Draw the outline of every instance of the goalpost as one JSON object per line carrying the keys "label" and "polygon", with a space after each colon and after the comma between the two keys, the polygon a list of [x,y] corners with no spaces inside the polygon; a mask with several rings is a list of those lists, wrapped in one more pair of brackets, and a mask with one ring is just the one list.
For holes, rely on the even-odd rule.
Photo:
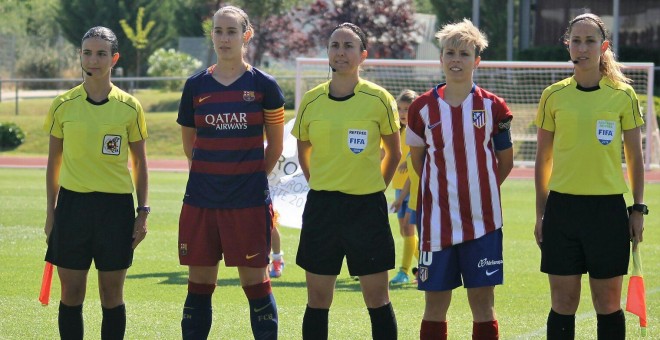
{"label": "goalpost", "polygon": [[[511,130],[514,143],[515,160],[516,166],[533,166],[536,150],[536,128],[533,123],[536,115],[538,104],[542,91],[548,86],[573,74],[573,64],[569,62],[482,61],[474,73],[474,81],[484,88],[504,98],[514,115],[514,119]],[[395,98],[402,89],[411,89],[421,94],[444,80],[439,60],[408,60],[368,59],[362,64],[361,77],[374,82],[386,88]],[[658,167],[660,163],[660,139],[653,104],[654,63],[623,63],[625,75],[633,80],[632,85],[639,97],[646,124],[642,126],[645,168]],[[304,93],[319,84],[328,80],[330,76],[327,58],[296,58],[296,67],[295,107],[297,113],[299,104]]]}

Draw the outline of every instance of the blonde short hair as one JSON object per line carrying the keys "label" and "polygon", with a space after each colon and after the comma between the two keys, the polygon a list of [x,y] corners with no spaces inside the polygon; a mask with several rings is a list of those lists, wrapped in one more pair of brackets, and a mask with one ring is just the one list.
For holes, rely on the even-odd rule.
{"label": "blonde short hair", "polygon": [[481,31],[468,19],[464,18],[461,22],[452,23],[444,25],[435,35],[438,40],[441,53],[445,47],[459,47],[467,45],[475,45],[475,56],[479,56],[488,46],[488,41],[485,34]]}

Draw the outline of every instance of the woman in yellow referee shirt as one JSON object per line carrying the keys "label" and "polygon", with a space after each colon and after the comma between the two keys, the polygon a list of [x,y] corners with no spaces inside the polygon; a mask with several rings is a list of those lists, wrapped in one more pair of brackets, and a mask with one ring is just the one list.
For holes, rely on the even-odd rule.
{"label": "woman in yellow referee shirt", "polygon": [[[102,312],[101,339],[120,339],[124,337],[126,325],[126,312],[123,297],[123,290],[127,269],[131,266],[134,250],[145,237],[147,230],[147,219],[150,209],[147,205],[148,179],[145,140],[147,136],[144,113],[140,104],[135,98],[113,85],[110,80],[111,70],[119,59],[117,38],[109,28],[93,27],[83,36],[80,54],[80,61],[84,82],[56,98],[52,104],[43,127],[50,135],[46,180],[47,202],[45,232],[48,245],[46,260],[56,266],[61,284],[61,298],[58,317],[59,332],[62,339],[83,339],[82,305],[85,298],[88,271],[93,260],[98,271],[99,290]],[[132,193],[135,187],[137,196],[137,218]],[[132,175],[127,166],[129,157],[132,163]]]}
{"label": "woman in yellow referee shirt", "polygon": [[[575,337],[575,315],[580,299],[582,274],[588,273],[593,305],[597,315],[597,331],[599,339],[625,339],[625,317],[620,305],[623,275],[627,273],[631,240],[634,248],[643,238],[644,215],[649,212],[644,203],[644,175],[641,136],[642,118],[636,94],[614,58],[604,23],[597,15],[586,13],[571,20],[565,34],[565,43],[574,66],[574,75],[546,88],[540,100],[536,122],[538,129],[535,173],[536,195],[536,215],[535,236],[542,253],[541,271],[549,275],[552,307],[547,320],[547,339],[571,339]],[[633,204],[627,209],[623,194],[628,191],[622,172],[621,160],[622,136],[629,182],[632,189]]]}
{"label": "woman in yellow referee shirt", "polygon": [[[335,283],[345,256],[350,275],[359,277],[364,299],[371,319],[373,339],[395,339],[397,335],[396,319],[389,299],[388,270],[394,268],[394,243],[389,223],[384,191],[391,180],[401,157],[399,134],[400,126],[394,98],[383,87],[359,78],[359,67],[367,56],[366,37],[360,28],[353,24],[344,23],[337,26],[331,33],[328,46],[329,65],[333,72],[331,80],[307,92],[301,102],[292,133],[298,140],[298,155],[301,167],[310,187],[302,219],[302,228],[296,263],[306,271],[308,301],[303,320],[303,339],[328,339],[328,316],[333,297]],[[381,162],[381,140],[385,153]]]}

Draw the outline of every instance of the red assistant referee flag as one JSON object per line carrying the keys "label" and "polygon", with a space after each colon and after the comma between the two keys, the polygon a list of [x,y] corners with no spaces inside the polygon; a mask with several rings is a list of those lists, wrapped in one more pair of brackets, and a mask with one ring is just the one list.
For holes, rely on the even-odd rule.
{"label": "red assistant referee flag", "polygon": [[637,247],[633,247],[632,256],[633,254],[633,273],[629,280],[627,300],[626,307],[626,311],[630,312],[638,316],[640,321],[640,329],[642,337],[646,335],[647,317],[645,295],[645,290],[643,278],[641,256],[639,252],[639,244]]}

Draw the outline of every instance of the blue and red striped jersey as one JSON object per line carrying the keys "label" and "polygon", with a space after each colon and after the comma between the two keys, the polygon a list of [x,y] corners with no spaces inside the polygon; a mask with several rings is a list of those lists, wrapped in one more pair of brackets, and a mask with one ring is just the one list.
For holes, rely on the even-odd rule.
{"label": "blue and red striped jersey", "polygon": [[177,121],[181,126],[196,128],[196,139],[193,146],[193,157],[184,199],[186,204],[204,208],[217,208],[228,209],[258,206],[270,202],[267,178],[264,162],[264,125],[266,112],[283,111],[284,101],[283,93],[273,77],[262,71],[250,66],[243,75],[227,87],[215,80],[212,76],[214,65],[194,75],[187,80],[182,94]]}

